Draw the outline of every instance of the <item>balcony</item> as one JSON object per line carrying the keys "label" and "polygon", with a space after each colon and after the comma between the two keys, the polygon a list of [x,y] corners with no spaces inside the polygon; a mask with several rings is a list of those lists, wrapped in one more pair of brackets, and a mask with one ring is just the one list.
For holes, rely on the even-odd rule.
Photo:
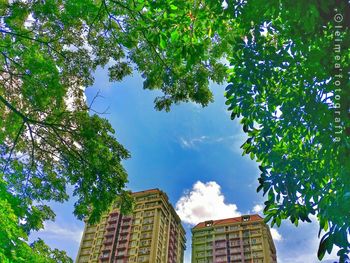
{"label": "balcony", "polygon": [[125,242],[121,244],[118,244],[117,249],[120,250],[124,250],[127,246]]}
{"label": "balcony", "polygon": [[116,222],[118,219],[118,217],[110,217],[108,220],[108,222]]}
{"label": "balcony", "polygon": [[110,257],[109,253],[104,253],[100,256],[100,260],[102,261],[106,261],[109,260],[109,256]]}
{"label": "balcony", "polygon": [[112,230],[116,228],[117,226],[117,224],[109,224],[107,227],[107,229],[112,229]]}
{"label": "balcony", "polygon": [[240,242],[230,242],[229,245],[231,247],[240,247]]}
{"label": "balcony", "polygon": [[112,246],[110,245],[103,247],[102,251],[108,251],[112,250]]}
{"label": "balcony", "polygon": [[114,236],[114,232],[107,231],[109,232],[106,232],[104,236],[107,238],[109,237],[113,237]]}
{"label": "balcony", "polygon": [[87,240],[91,240],[95,237],[94,236],[93,234],[89,234],[85,235],[84,239]]}
{"label": "balcony", "polygon": [[116,257],[114,258],[118,258],[119,259],[127,257],[125,254],[118,254],[114,256]]}
{"label": "balcony", "polygon": [[86,242],[85,241],[82,245],[82,249],[83,248],[89,247],[88,248],[92,246],[92,242],[90,241]]}
{"label": "balcony", "polygon": [[129,234],[129,231],[122,231],[124,230],[120,231],[120,233],[118,233],[122,236],[125,236]]}
{"label": "balcony", "polygon": [[103,244],[108,245],[113,243],[113,239],[111,238],[104,240]]}
{"label": "balcony", "polygon": [[234,255],[241,254],[241,250],[240,249],[236,249],[232,250],[231,248],[230,253],[232,255]]}
{"label": "balcony", "polygon": [[226,250],[221,250],[223,251],[217,251],[215,252],[215,256],[219,256],[218,257],[222,256],[226,256],[227,255]]}
{"label": "balcony", "polygon": [[223,243],[219,244],[215,244],[215,249],[225,249],[226,247],[226,243]]}
{"label": "balcony", "polygon": [[91,228],[87,228],[86,232],[87,234],[91,233],[95,233],[97,229],[96,227],[89,227]]}

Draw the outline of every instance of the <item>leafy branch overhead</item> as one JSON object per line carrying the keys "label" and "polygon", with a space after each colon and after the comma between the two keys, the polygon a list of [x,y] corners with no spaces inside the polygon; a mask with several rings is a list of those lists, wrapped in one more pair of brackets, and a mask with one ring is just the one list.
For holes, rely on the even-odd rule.
{"label": "leafy branch overhead", "polygon": [[[193,100],[206,106],[213,98],[208,88],[209,78],[219,82],[224,79],[225,67],[214,58],[220,56],[219,45],[214,46],[212,41],[204,34],[196,36],[194,16],[190,11],[192,4],[185,1],[176,3],[183,6],[176,6],[172,3],[158,3],[142,1],[65,1],[26,2],[14,1],[0,4],[2,14],[0,57],[2,68],[0,98],[2,135],[1,164],[7,186],[27,204],[34,200],[43,201],[48,200],[63,201],[67,199],[66,185],[71,184],[74,188],[74,195],[78,196],[75,212],[79,219],[89,215],[91,222],[97,219],[109,206],[115,195],[121,193],[127,179],[120,162],[129,156],[128,152],[114,139],[114,131],[106,120],[94,115],[89,115],[90,108],[85,104],[84,89],[93,83],[92,72],[99,66],[109,66],[110,80],[121,80],[132,71],[131,64],[135,65],[145,78],[145,88],[153,89],[158,88],[163,90],[164,96],[156,100],[156,108],[169,110],[170,105],[174,102]],[[207,10],[197,9],[202,16],[206,15]],[[206,41],[205,47],[200,43],[202,39]],[[207,51],[204,55],[196,50]],[[99,200],[105,201],[102,205]]]}
{"label": "leafy branch overhead", "polygon": [[[287,3],[281,4],[277,1],[270,1],[255,8],[258,1],[248,3],[240,16],[237,17],[237,23],[246,24],[247,36],[244,44],[234,46],[230,57],[229,84],[226,89],[227,104],[232,112],[232,118],[240,117],[243,128],[250,138],[242,145],[244,154],[249,154],[259,162],[261,171],[259,191],[267,195],[264,212],[267,220],[279,226],[283,219],[288,219],[297,226],[300,221],[311,222],[310,216],[315,214],[320,224],[320,234],[325,231],[320,243],[318,256],[321,261],[326,252],[330,253],[335,244],[340,248],[338,254],[340,262],[347,261],[350,247],[348,238],[350,217],[350,176],[349,156],[350,150],[349,137],[350,133],[349,116],[350,105],[349,72],[350,39],[349,34],[349,15],[350,5],[345,3],[331,3],[327,1],[298,1],[291,5]],[[341,31],[335,27],[340,25],[334,20],[334,9],[338,9],[345,17]],[[342,39],[340,52],[334,49],[338,38]],[[337,87],[339,75],[341,84]],[[339,55],[339,60],[334,57]]]}
{"label": "leafy branch overhead", "polygon": [[[208,88],[209,78],[219,82],[224,79],[225,69],[221,63],[208,57],[218,51],[212,50],[205,56],[196,53],[204,35],[195,37],[193,16],[190,11],[192,4],[185,1],[176,3],[183,6],[175,6],[172,2],[160,3],[141,1],[73,1],[0,1],[0,61],[1,65],[0,82],[0,112],[1,142],[0,153],[1,185],[5,192],[1,199],[13,213],[13,220],[19,228],[5,234],[7,242],[1,243],[1,256],[15,260],[15,247],[26,246],[23,242],[31,231],[42,228],[44,220],[53,219],[55,215],[46,202],[51,200],[62,202],[68,200],[67,187],[72,187],[77,200],[74,213],[80,218],[88,217],[91,223],[95,222],[119,195],[124,199],[123,207],[130,209],[131,200],[124,188],[128,178],[120,162],[129,157],[129,153],[116,141],[112,127],[105,119],[88,113],[94,111],[85,100],[84,89],[94,83],[92,74],[98,66],[108,66],[110,79],[117,82],[131,73],[133,64],[145,77],[145,88],[163,90],[164,96],[156,100],[156,108],[169,110],[171,103],[192,100],[206,106],[213,98]],[[20,235],[12,234],[18,230]]]}
{"label": "leafy branch overhead", "polygon": [[[324,232],[318,254],[320,259],[336,245],[340,247],[339,260],[344,262],[349,251],[350,182],[349,177],[349,63],[349,4],[345,1],[333,2],[322,0],[283,2],[275,0],[227,1],[208,1],[86,0],[50,1],[0,1],[0,120],[1,186],[5,194],[0,196],[5,208],[13,211],[13,217],[23,223],[11,229],[23,238],[32,230],[42,228],[43,220],[52,219],[54,215],[50,208],[42,203],[49,200],[64,201],[68,199],[66,187],[70,184],[76,197],[75,214],[80,218],[89,217],[90,222],[95,222],[119,195],[129,199],[124,189],[128,176],[120,163],[130,155],[115,139],[114,130],[106,120],[95,114],[85,100],[84,89],[94,83],[93,72],[99,66],[108,66],[110,81],[119,81],[132,73],[134,67],[144,76],[144,89],[160,89],[163,95],[155,100],[156,109],[168,111],[174,103],[193,101],[205,106],[213,100],[208,82],[229,83],[226,90],[227,103],[233,119],[239,117],[249,138],[242,147],[244,152],[261,164],[260,188],[267,196],[265,211],[266,219],[279,226],[284,219],[289,219],[297,225],[299,221],[310,221],[310,215],[316,215],[320,224],[320,233]],[[337,37],[342,39],[338,63],[341,69],[335,67],[334,46]],[[344,16],[340,33],[336,36],[335,8]],[[11,258],[13,248],[1,246],[0,252]],[[340,90],[335,90],[335,77],[342,72]],[[10,237],[12,244],[20,243],[22,239]],[[130,200],[124,206],[130,208]]]}

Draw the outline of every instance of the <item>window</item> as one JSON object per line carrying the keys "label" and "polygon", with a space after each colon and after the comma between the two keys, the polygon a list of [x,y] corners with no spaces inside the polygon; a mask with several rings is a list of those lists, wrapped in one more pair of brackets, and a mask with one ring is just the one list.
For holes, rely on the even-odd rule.
{"label": "window", "polygon": [[149,254],[150,252],[150,248],[140,248],[138,253],[141,254]]}
{"label": "window", "polygon": [[225,235],[221,234],[222,235],[217,235],[215,236],[215,240],[225,240]]}
{"label": "window", "polygon": [[252,230],[251,233],[253,235],[260,234],[260,230]]}
{"label": "window", "polygon": [[218,227],[220,228],[216,228],[216,232],[224,232],[225,230],[225,228],[223,227]]}
{"label": "window", "polygon": [[143,224],[148,224],[153,223],[153,218],[147,218],[143,220]]}
{"label": "window", "polygon": [[148,200],[154,199],[158,197],[158,195],[157,194],[153,194],[148,196]]}
{"label": "window", "polygon": [[142,216],[142,212],[137,212],[136,215],[137,219],[138,218]]}
{"label": "window", "polygon": [[237,233],[233,233],[229,234],[229,238],[239,238],[239,233],[235,232]]}
{"label": "window", "polygon": [[147,211],[149,212],[145,212],[144,215],[145,217],[152,216],[154,215],[154,211]]}
{"label": "window", "polygon": [[201,252],[197,253],[198,258],[199,257],[201,257],[205,256],[205,253],[204,252]]}
{"label": "window", "polygon": [[140,242],[140,246],[146,246],[150,245],[151,241],[152,240],[144,240]]}
{"label": "window", "polygon": [[239,226],[231,226],[230,225],[229,230],[238,230],[239,228]]}
{"label": "window", "polygon": [[140,219],[135,219],[134,222],[134,224],[140,224]]}
{"label": "window", "polygon": [[138,239],[139,235],[140,234],[135,233],[132,235],[132,239]]}

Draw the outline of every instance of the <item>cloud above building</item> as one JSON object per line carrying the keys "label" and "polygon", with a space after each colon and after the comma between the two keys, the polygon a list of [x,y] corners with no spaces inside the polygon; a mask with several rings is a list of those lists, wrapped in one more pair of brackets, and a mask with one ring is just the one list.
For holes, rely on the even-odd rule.
{"label": "cloud above building", "polygon": [[213,220],[232,217],[240,216],[241,214],[237,209],[236,204],[225,203],[225,199],[223,194],[222,194],[220,185],[213,181],[205,183],[198,181],[193,185],[191,190],[184,193],[184,195],[180,198],[176,204],[176,211],[184,223],[187,223],[193,225],[206,220]]}
{"label": "cloud above building", "polygon": [[253,208],[253,212],[256,213],[261,213],[263,211],[264,207],[263,205],[259,204],[255,205]]}
{"label": "cloud above building", "polygon": [[82,229],[75,226],[73,227],[64,227],[56,223],[48,221],[44,223],[44,229],[39,231],[39,232],[43,234],[48,238],[54,238],[55,240],[59,240],[63,242],[66,241],[72,241],[79,244],[80,243],[83,231]]}
{"label": "cloud above building", "polygon": [[282,236],[278,231],[277,229],[271,228],[270,229],[271,235],[274,241],[280,241],[282,240]]}

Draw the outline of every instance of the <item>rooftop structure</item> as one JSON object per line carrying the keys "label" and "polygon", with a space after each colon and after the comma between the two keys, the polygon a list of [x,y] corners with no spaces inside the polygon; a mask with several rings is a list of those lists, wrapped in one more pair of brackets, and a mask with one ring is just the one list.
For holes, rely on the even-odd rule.
{"label": "rooftop structure", "polygon": [[192,230],[192,263],[277,263],[276,252],[272,237],[268,226],[264,223],[263,218],[256,214],[252,215],[244,215],[239,217],[216,220],[211,220],[199,223]]}
{"label": "rooftop structure", "polygon": [[136,203],[132,215],[125,216],[121,214],[117,208],[112,209],[108,214],[104,215],[99,223],[95,225],[87,225],[86,223],[76,263],[115,263],[138,262],[163,263],[182,263],[185,246],[185,232],[181,224],[181,221],[170,203],[166,194],[158,189],[152,189],[133,193]]}

